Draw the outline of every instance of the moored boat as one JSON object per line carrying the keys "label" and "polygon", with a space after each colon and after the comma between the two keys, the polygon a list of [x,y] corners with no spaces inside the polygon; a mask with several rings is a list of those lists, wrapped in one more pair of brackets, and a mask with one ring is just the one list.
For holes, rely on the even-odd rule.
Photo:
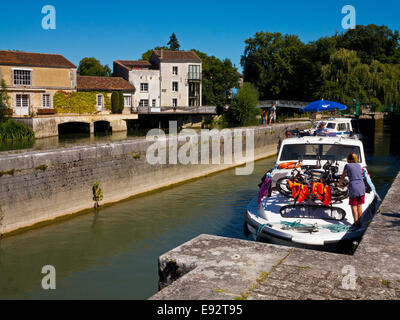
{"label": "moored boat", "polygon": [[[265,175],[258,197],[254,198],[248,206],[246,217],[246,226],[255,239],[269,238],[273,237],[300,244],[322,246],[347,240],[361,238],[377,209],[377,197],[374,192],[374,188],[367,185],[360,228],[353,226],[354,220],[349,203],[348,189],[338,187],[338,181],[346,163],[348,153],[356,153],[366,178],[368,175],[367,166],[363,146],[360,140],[340,137],[310,137],[306,136],[286,139],[282,142],[275,167]],[[269,185],[265,186],[268,179]],[[366,179],[370,184],[370,179]]]}

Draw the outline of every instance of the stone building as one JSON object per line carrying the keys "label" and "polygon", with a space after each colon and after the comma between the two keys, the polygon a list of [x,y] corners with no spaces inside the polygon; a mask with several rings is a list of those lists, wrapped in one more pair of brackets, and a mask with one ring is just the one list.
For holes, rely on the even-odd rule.
{"label": "stone building", "polygon": [[76,66],[61,55],[55,54],[32,53],[16,51],[0,51],[0,77],[5,81],[10,100],[9,105],[12,110],[14,116],[27,116],[53,109],[53,96],[58,91],[72,92],[76,91]]}
{"label": "stone building", "polygon": [[133,85],[136,89],[134,107],[160,107],[160,74],[159,70],[155,69],[151,63],[147,61],[118,60],[114,62],[114,76],[122,77]]}
{"label": "stone building", "polygon": [[148,107],[171,107],[175,108],[182,107],[194,107],[201,106],[202,80],[202,63],[200,58],[192,51],[184,51],[154,50],[149,61],[128,61],[118,60],[114,62],[114,75],[122,77],[132,83],[137,89],[135,96],[135,106]]}
{"label": "stone building", "polygon": [[134,104],[134,98],[135,88],[132,84],[121,77],[109,77],[89,76],[85,76],[77,75],[77,92],[98,92],[96,95],[96,110],[99,112],[105,112],[110,113],[110,111],[105,109],[105,94],[110,100],[113,91],[120,91],[123,93],[124,101],[124,107],[123,114],[128,114],[132,113]]}

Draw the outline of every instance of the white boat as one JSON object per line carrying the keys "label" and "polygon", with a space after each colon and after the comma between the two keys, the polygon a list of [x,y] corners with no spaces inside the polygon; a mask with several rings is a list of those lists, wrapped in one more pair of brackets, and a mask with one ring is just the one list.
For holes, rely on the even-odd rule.
{"label": "white boat", "polygon": [[333,199],[330,204],[325,205],[313,196],[301,203],[297,203],[294,199],[282,193],[281,182],[295,170],[293,169],[280,169],[283,163],[294,162],[301,160],[301,166],[296,170],[303,170],[307,168],[318,175],[325,171],[321,169],[311,169],[330,166],[336,170],[336,179],[343,171],[349,153],[356,153],[362,167],[366,170],[367,166],[362,142],[356,139],[337,137],[316,137],[306,136],[304,137],[289,138],[282,141],[276,164],[270,175],[272,182],[271,195],[262,197],[259,204],[259,197],[255,197],[248,206],[246,217],[246,226],[255,239],[276,238],[300,244],[315,246],[323,246],[334,243],[338,243],[344,240],[358,239],[362,236],[377,209],[377,199],[374,190],[367,190],[360,228],[353,227],[354,220],[349,203],[348,194],[344,191],[341,198]]}
{"label": "white boat", "polygon": [[355,136],[359,138],[361,138],[360,134],[356,133],[352,125],[352,119],[348,118],[330,118],[330,119],[318,121],[314,122],[311,129],[310,128],[309,132],[312,136],[318,128],[321,122],[325,122],[326,123],[326,127],[329,136],[351,137]]}

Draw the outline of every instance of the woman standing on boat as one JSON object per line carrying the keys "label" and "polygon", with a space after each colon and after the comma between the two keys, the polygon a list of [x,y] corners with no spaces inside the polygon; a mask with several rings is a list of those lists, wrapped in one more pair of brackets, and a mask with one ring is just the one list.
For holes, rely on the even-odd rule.
{"label": "woman standing on boat", "polygon": [[350,153],[347,158],[347,163],[344,168],[343,173],[340,179],[339,183],[339,187],[341,187],[346,174],[349,178],[349,203],[351,207],[354,220],[354,226],[360,229],[361,225],[360,219],[362,215],[362,206],[365,202],[365,186],[363,178],[362,168],[358,161],[357,155],[354,153]]}

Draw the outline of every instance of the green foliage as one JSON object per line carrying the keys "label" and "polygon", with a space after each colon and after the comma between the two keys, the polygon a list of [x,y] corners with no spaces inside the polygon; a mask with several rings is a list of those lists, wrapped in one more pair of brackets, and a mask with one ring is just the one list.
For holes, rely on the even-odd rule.
{"label": "green foliage", "polygon": [[99,205],[98,202],[103,200],[103,192],[100,186],[99,182],[96,181],[93,185],[92,189],[93,195],[93,201],[95,201],[95,207],[96,209]]}
{"label": "green foliage", "polygon": [[112,92],[111,101],[111,110],[113,114],[115,114],[119,113],[120,107],[120,100],[119,102],[120,97],[118,92],[117,91],[113,91],[115,92]]}
{"label": "green foliage", "polygon": [[9,102],[9,98],[6,87],[5,81],[2,79],[1,78],[0,85],[0,122],[4,119],[5,113],[8,108]]}
{"label": "green foliage", "polygon": [[228,101],[231,89],[239,87],[239,80],[240,78],[236,68],[232,64],[232,62],[228,59],[221,60],[213,56],[209,56],[204,53],[194,49],[191,49],[202,59],[202,76],[203,80],[202,85],[202,99],[203,105],[208,105],[225,106]]}
{"label": "green foliage", "polygon": [[293,35],[283,35],[280,33],[259,32],[252,38],[247,39],[244,54],[241,58],[241,62],[244,72],[244,81],[253,83],[258,90],[260,94],[261,99],[273,99],[277,98],[303,100],[307,96],[311,94],[314,89],[312,85],[317,75],[318,70],[312,58],[313,52],[313,48],[302,43],[298,37]]}
{"label": "green foliage", "polygon": [[98,60],[93,57],[86,57],[81,60],[77,71],[80,75],[91,76],[103,76],[107,77],[111,76],[111,70],[108,65],[104,65],[104,67]]}
{"label": "green foliage", "polygon": [[34,168],[37,170],[39,170],[43,171],[47,170],[48,166],[46,165],[40,165]]}
{"label": "green foliage", "polygon": [[96,102],[97,94],[103,94],[104,98],[105,109],[111,110],[111,101],[106,92],[102,92],[98,91],[94,92],[66,92],[60,91],[53,95],[55,96],[53,98],[54,107],[58,113],[76,113],[80,114],[85,113],[94,113],[96,110]]}
{"label": "green foliage", "polygon": [[334,100],[348,105],[352,104],[354,97],[363,104],[372,104],[377,111],[392,104],[395,111],[400,104],[400,37],[398,31],[393,31],[385,26],[367,25],[369,26],[358,26],[341,34],[337,34],[331,37],[324,37],[308,44],[303,44],[297,36],[274,33],[260,32],[245,41],[246,46],[241,61],[244,71],[244,80],[253,83],[258,90],[262,99],[280,99],[310,101],[319,99]]}
{"label": "green foliage", "polygon": [[168,43],[166,44],[168,45],[170,50],[179,50],[180,46],[179,42],[175,34],[176,33],[172,33],[172,36],[171,34],[170,39]]}
{"label": "green foliage", "polygon": [[0,123],[0,141],[30,141],[34,140],[34,132],[23,124],[12,119],[8,119],[3,121]]}
{"label": "green foliage", "polygon": [[400,63],[400,47],[399,40],[400,42],[399,32],[390,30],[388,27],[371,24],[366,26],[359,25],[354,29],[350,29],[337,37],[338,41],[338,48],[342,48],[355,51],[357,52],[363,63],[370,63],[374,60],[377,60],[382,63]]}
{"label": "green foliage", "polygon": [[124,107],[124,99],[123,92],[121,91],[118,92],[119,96],[119,109],[118,113],[121,114],[122,114]]}
{"label": "green foliage", "polygon": [[382,102],[387,105],[393,104],[400,105],[400,65],[383,64],[378,61],[374,60],[369,64],[363,64],[355,51],[351,51],[344,49],[340,49],[330,56],[330,63],[322,67],[322,75],[323,83],[318,92],[319,96],[327,100],[341,101],[343,103],[348,105],[352,104],[353,98],[357,98],[361,103],[374,105],[379,108]]}
{"label": "green foliage", "polygon": [[227,116],[228,120],[231,124],[238,125],[248,125],[254,121],[255,115],[259,113],[257,109],[259,102],[258,97],[259,97],[257,89],[253,85],[249,83],[244,83],[241,89],[238,90],[238,94],[233,98]]}

